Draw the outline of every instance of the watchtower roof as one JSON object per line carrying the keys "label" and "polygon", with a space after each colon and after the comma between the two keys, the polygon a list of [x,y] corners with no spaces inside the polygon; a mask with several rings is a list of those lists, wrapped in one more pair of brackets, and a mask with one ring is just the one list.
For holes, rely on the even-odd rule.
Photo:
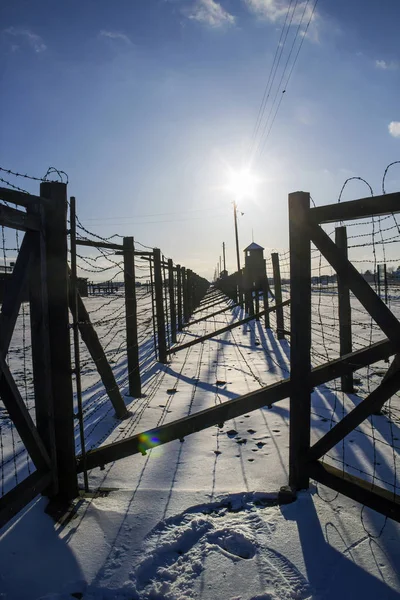
{"label": "watchtower roof", "polygon": [[244,249],[245,253],[246,251],[259,250],[263,250],[265,249],[256,243],[252,242],[248,247]]}

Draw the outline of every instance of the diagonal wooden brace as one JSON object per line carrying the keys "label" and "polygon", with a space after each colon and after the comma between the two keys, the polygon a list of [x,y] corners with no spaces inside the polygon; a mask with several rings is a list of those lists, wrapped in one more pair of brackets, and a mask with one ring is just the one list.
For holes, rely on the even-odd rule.
{"label": "diagonal wooden brace", "polygon": [[393,343],[398,350],[400,350],[400,323],[383,301],[378,296],[357,270],[346,257],[344,251],[335,244],[323,230],[320,226],[313,224],[307,224],[311,240],[332,266],[345,284],[346,284],[386,335]]}
{"label": "diagonal wooden brace", "polygon": [[310,461],[317,460],[329,451],[347,435],[350,433],[400,389],[400,370],[396,370],[383,381],[380,385],[328,432],[310,448],[308,457]]}
{"label": "diagonal wooden brace", "polygon": [[31,417],[25,405],[7,364],[0,354],[0,396],[9,415],[17,430],[20,437],[35,465],[37,469],[50,469],[50,459]]}

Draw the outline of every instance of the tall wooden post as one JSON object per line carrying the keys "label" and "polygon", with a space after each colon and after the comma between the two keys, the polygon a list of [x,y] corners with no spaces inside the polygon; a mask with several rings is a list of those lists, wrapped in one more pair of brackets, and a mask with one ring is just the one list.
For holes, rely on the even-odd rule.
{"label": "tall wooden post", "polygon": [[129,395],[137,398],[141,396],[141,384],[139,354],[137,323],[137,308],[135,278],[134,251],[134,237],[123,237],[123,244],[124,272],[125,300],[126,334],[127,344],[127,353],[128,375]]}
{"label": "tall wooden post", "polygon": [[[254,290],[255,296],[254,300],[255,310],[255,314],[258,314],[259,310],[260,310],[259,305],[259,288],[258,283],[255,287],[256,289]],[[256,320],[259,321],[260,319],[259,315],[258,317],[257,315]]]}
{"label": "tall wooden post", "polygon": [[[35,247],[29,271],[29,292],[33,379],[35,399],[35,408],[36,426],[40,437],[47,451],[51,461],[52,477],[52,485],[45,491],[45,495],[54,496],[58,493],[57,455],[55,439],[54,416],[54,399],[52,393],[51,368],[49,334],[48,305],[46,257],[45,223],[43,206],[40,204],[27,206],[27,213],[33,213],[39,216],[41,224],[41,231],[35,232],[30,232],[31,239],[34,239]],[[3,300],[2,313],[5,309]],[[24,239],[24,243],[28,234],[26,233]]]}
{"label": "tall wooden post", "polygon": [[381,296],[381,266],[379,263],[377,266],[377,292],[380,299]]}
{"label": "tall wooden post", "polygon": [[169,295],[170,312],[171,340],[172,343],[176,343],[177,339],[177,325],[176,316],[175,293],[175,287],[174,276],[173,263],[172,259],[168,259],[168,273]]}
{"label": "tall wooden post", "polygon": [[[263,308],[268,310],[269,306],[269,291],[268,276],[266,273],[266,277],[265,277],[262,282],[263,296]],[[265,328],[268,329],[270,328],[270,313],[266,311],[265,316]]]}
{"label": "tall wooden post", "polygon": [[187,317],[186,322],[188,322],[193,312],[193,293],[192,276],[192,272],[190,269],[186,269],[186,285],[187,293],[186,291],[187,303]]}
{"label": "tall wooden post", "polygon": [[[311,247],[307,225],[310,203],[310,194],[303,192],[289,193],[290,268],[291,278],[290,282],[291,314],[290,395],[289,467],[289,483],[295,490],[309,488],[309,477],[307,465],[307,456],[310,446],[311,398],[311,382],[310,378],[311,368]],[[280,302],[276,296],[276,303]]]}
{"label": "tall wooden post", "polygon": [[178,322],[177,326],[179,331],[181,331],[183,326],[182,300],[182,285],[181,266],[177,264],[176,268],[177,272],[177,318]]}
{"label": "tall wooden post", "polygon": [[385,262],[384,265],[384,286],[385,302],[387,305],[388,301],[388,287],[387,270],[387,266]]}
{"label": "tall wooden post", "polygon": [[79,425],[81,448],[81,453],[83,468],[84,484],[85,492],[89,492],[89,487],[88,476],[86,466],[86,454],[84,424],[83,403],[82,397],[81,374],[80,355],[78,319],[78,289],[77,266],[76,237],[76,204],[75,197],[70,197],[70,241],[71,263],[69,283],[70,287],[69,294],[70,302],[70,306],[73,322],[73,328],[75,375],[76,397],[78,410],[77,413]]}
{"label": "tall wooden post", "polygon": [[43,182],[40,186],[40,196],[49,200],[44,206],[45,214],[46,258],[50,360],[51,370],[50,376],[54,405],[54,431],[57,460],[58,482],[58,495],[65,500],[70,500],[78,495],[78,486],[75,455],[74,417],[69,320],[68,275],[67,220],[67,189],[66,184],[55,182]]}
{"label": "tall wooden post", "polygon": [[[273,272],[274,283],[275,303],[279,306],[282,302],[282,292],[281,279],[279,259],[279,253],[272,253],[271,256],[272,260]],[[285,339],[284,326],[284,313],[281,305],[276,311],[277,331],[277,335],[278,339]]]}
{"label": "tall wooden post", "polygon": [[187,283],[187,276],[186,269],[185,267],[181,267],[182,289],[183,314],[183,323],[187,323],[189,319],[188,310]]}
{"label": "tall wooden post", "polygon": [[170,313],[168,305],[169,303],[168,292],[166,282],[167,282],[166,273],[166,264],[164,255],[162,255],[161,260],[161,268],[163,293],[164,303],[164,313],[167,348],[171,347],[172,343],[171,342],[171,338],[170,331],[171,333],[170,322]]}
{"label": "tall wooden post", "polygon": [[158,352],[158,360],[162,363],[167,363],[167,355],[166,338],[163,293],[163,287],[161,263],[161,258],[160,249],[155,248],[153,251],[154,269],[154,280],[155,294],[156,316],[157,330]]}
{"label": "tall wooden post", "polygon": [[[342,356],[352,352],[352,327],[350,293],[348,286],[344,283],[341,277],[337,275],[338,295],[339,332],[340,340],[340,355]],[[347,241],[347,230],[345,226],[335,228],[335,242],[338,247],[342,249],[347,258],[348,254]],[[349,373],[341,377],[341,388],[344,393],[354,393],[353,378],[353,374]],[[379,278],[379,270],[378,275]]]}

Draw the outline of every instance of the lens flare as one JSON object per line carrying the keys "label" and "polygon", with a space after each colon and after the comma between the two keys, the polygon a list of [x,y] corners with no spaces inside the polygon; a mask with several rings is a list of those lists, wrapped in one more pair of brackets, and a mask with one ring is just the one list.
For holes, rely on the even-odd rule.
{"label": "lens flare", "polygon": [[155,434],[154,433],[150,435],[148,434],[142,433],[144,434],[140,434],[138,447],[140,452],[144,455],[145,455],[147,450],[155,447],[159,445],[160,443],[160,438]]}

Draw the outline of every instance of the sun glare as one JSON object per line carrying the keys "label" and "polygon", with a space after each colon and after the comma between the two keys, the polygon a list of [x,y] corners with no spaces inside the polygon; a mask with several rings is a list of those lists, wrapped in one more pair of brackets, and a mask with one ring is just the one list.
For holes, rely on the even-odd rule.
{"label": "sun glare", "polygon": [[237,199],[241,199],[245,197],[254,197],[256,190],[258,181],[256,177],[247,169],[243,169],[239,171],[230,170],[228,177],[228,182],[226,186],[227,191],[231,192]]}

